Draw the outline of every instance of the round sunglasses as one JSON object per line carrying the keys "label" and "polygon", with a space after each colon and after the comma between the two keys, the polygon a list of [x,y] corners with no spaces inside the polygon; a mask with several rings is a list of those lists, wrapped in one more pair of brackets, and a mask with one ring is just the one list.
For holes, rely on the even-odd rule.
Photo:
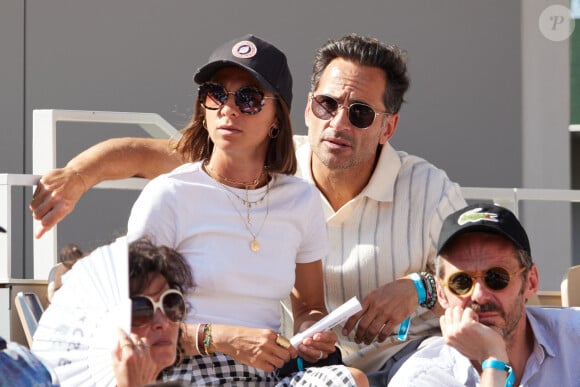
{"label": "round sunglasses", "polygon": [[339,104],[337,100],[332,97],[325,95],[315,95],[311,94],[311,110],[316,117],[327,121],[336,115],[339,108],[346,108],[348,112],[348,117],[351,124],[360,129],[366,129],[373,123],[377,115],[391,115],[387,112],[375,112],[372,107],[364,103],[359,102],[355,102],[347,106]]}
{"label": "round sunglasses", "polygon": [[202,106],[210,110],[217,110],[224,104],[225,104],[230,94],[234,95],[236,105],[240,111],[245,114],[252,115],[259,113],[262,109],[265,99],[277,99],[274,97],[264,96],[264,93],[256,87],[250,86],[241,87],[241,88],[234,92],[227,91],[224,86],[214,83],[206,83],[199,86],[198,91],[198,98]]}
{"label": "round sunglasses", "polygon": [[451,292],[457,295],[463,296],[471,293],[478,278],[483,278],[486,287],[494,291],[499,291],[505,289],[509,284],[512,278],[526,270],[525,266],[516,271],[510,273],[505,267],[493,267],[485,271],[475,273],[463,271],[459,271],[452,274],[446,282],[441,279],[441,285],[448,287]]}
{"label": "round sunglasses", "polygon": [[154,315],[157,309],[160,309],[165,316],[171,321],[175,323],[179,323],[185,318],[186,312],[186,307],[183,295],[177,290],[173,289],[169,289],[161,295],[158,302],[156,302],[148,296],[140,295],[131,298],[132,302],[132,327],[141,327],[149,324],[153,321]]}

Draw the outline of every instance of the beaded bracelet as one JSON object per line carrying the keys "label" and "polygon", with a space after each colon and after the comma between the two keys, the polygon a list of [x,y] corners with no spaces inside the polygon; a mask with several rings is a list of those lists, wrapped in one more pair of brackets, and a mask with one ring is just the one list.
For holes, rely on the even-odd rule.
{"label": "beaded bracelet", "polygon": [[420,274],[424,284],[426,295],[425,302],[420,305],[429,309],[433,309],[437,302],[437,293],[436,286],[434,278],[432,274],[427,272],[421,272]]}
{"label": "beaded bracelet", "polygon": [[204,350],[206,355],[211,356],[214,354],[210,351],[211,339],[212,339],[211,332],[211,324],[206,324],[204,327],[204,335],[203,344]]}

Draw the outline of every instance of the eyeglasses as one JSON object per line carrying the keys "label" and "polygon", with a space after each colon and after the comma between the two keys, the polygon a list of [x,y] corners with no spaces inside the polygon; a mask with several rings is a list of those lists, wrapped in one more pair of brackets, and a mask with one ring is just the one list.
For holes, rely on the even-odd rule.
{"label": "eyeglasses", "polygon": [[311,110],[315,116],[323,120],[328,120],[335,116],[339,108],[347,108],[349,121],[356,127],[362,129],[368,128],[373,122],[377,115],[387,115],[391,114],[387,112],[375,112],[372,107],[364,103],[358,102],[353,103],[347,106],[339,104],[337,100],[332,97],[325,95],[311,95]]}
{"label": "eyeglasses", "polygon": [[441,285],[448,287],[454,294],[462,296],[471,293],[475,286],[476,280],[483,277],[486,287],[492,290],[497,291],[505,289],[509,284],[512,278],[527,269],[523,267],[515,272],[511,273],[505,268],[501,267],[493,267],[483,272],[471,273],[470,272],[460,271],[453,273],[449,278],[447,282],[441,281]]}
{"label": "eyeglasses", "polygon": [[158,302],[153,301],[150,297],[143,295],[132,297],[132,327],[140,327],[149,324],[153,321],[154,315],[157,309],[161,309],[162,313],[171,321],[175,323],[179,323],[184,319],[186,312],[185,300],[182,294],[177,290],[173,289],[169,289],[162,294]]}
{"label": "eyeglasses", "polygon": [[204,83],[198,89],[198,97],[201,105],[210,110],[216,110],[224,104],[225,104],[230,94],[235,95],[235,103],[236,105],[242,113],[252,115],[259,113],[262,109],[265,99],[277,99],[274,97],[264,96],[263,92],[257,88],[252,86],[248,86],[242,87],[235,92],[227,91],[224,86],[214,83]]}

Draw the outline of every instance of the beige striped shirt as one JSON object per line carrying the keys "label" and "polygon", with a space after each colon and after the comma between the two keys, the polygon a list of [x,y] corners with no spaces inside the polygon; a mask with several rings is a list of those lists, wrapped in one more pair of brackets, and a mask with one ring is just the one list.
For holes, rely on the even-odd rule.
{"label": "beige striped shirt", "polygon": [[[368,184],[361,193],[335,212],[323,196],[323,205],[327,223],[330,251],[324,262],[325,291],[327,308],[331,311],[355,295],[360,301],[371,291],[389,282],[413,272],[424,271],[428,260],[433,259],[442,222],[447,215],[466,205],[458,185],[449,180],[445,172],[422,159],[394,149],[388,143],[383,146],[377,166]],[[368,372],[379,369],[395,353],[404,347],[408,341],[416,337],[439,331],[437,317],[427,309],[418,307],[411,324],[407,342],[397,342],[396,331],[382,344],[358,345],[352,339],[354,335],[345,338],[337,327],[338,344],[342,351],[345,363]],[[311,153],[306,136],[295,136],[299,169],[297,174],[312,182],[310,163]],[[285,316],[285,325],[289,320]]]}

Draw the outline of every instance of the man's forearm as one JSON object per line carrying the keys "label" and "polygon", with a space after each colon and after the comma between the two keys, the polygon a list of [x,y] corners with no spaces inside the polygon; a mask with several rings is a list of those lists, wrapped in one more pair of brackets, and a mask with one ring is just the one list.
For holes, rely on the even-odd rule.
{"label": "man's forearm", "polygon": [[180,158],[172,149],[168,139],[132,138],[116,138],[101,142],[82,152],[67,163],[67,167],[73,169],[82,177],[89,188],[105,180],[119,179],[137,176],[151,179],[159,175],[170,171],[182,163]]}

